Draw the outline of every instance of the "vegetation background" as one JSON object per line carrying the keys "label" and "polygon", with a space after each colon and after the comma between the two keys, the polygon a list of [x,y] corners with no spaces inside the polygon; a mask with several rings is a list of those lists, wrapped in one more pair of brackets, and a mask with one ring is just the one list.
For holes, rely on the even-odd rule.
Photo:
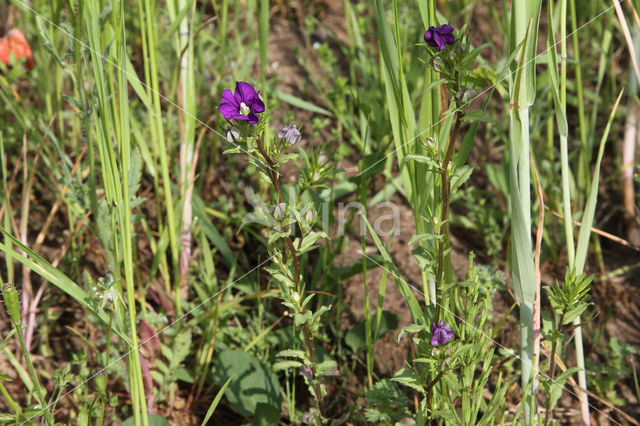
{"label": "vegetation background", "polygon": [[[0,214],[4,310],[0,308],[0,421],[4,423],[131,424],[281,424],[322,421],[349,424],[417,422],[433,391],[452,396],[447,406],[462,417],[430,412],[442,423],[491,424],[519,421],[524,406],[520,381],[520,331],[510,265],[512,210],[509,143],[514,67],[523,60],[512,55],[514,33],[513,1],[459,0],[420,2],[328,0],[175,0],[161,1],[11,0],[0,5],[0,35],[8,40],[10,28],[23,30],[34,62],[15,53],[0,63]],[[531,237],[541,230],[537,265],[542,286],[560,287],[572,259],[573,233],[578,237],[593,192],[597,198],[585,272],[593,277],[581,324],[591,421],[598,424],[638,424],[640,391],[635,356],[640,345],[639,228],[635,155],[639,125],[637,52],[640,47],[639,1],[557,0],[542,2],[532,79],[529,136],[532,160]],[[391,45],[381,22],[389,22],[406,100],[421,131],[414,140],[429,150],[429,138],[449,134],[451,112],[445,89],[429,84],[431,54],[422,39],[428,23],[452,25],[477,52],[468,81],[477,92],[456,143],[460,188],[452,193],[448,258],[452,283],[465,291],[454,327],[459,344],[483,349],[487,363],[449,372],[456,378],[469,371],[477,393],[478,410],[466,417],[464,391],[437,374],[448,361],[428,365],[430,331],[418,328],[411,303],[415,299],[425,311],[426,269],[417,250],[430,236],[420,218],[437,211],[437,199],[417,205],[411,194],[420,191],[422,183],[407,186],[402,170],[410,160],[428,162],[425,156],[401,159],[398,133],[408,122],[396,121],[384,55]],[[277,177],[288,204],[303,198],[302,184],[318,207],[311,226],[322,231],[299,258],[306,308],[317,316],[299,320],[271,262],[285,252],[261,223],[245,219],[258,212],[252,191],[270,207],[279,201],[257,153],[228,139],[229,126],[217,109],[223,92],[238,81],[251,82],[267,106],[258,132],[270,141],[285,124],[296,123],[303,135],[279,166]],[[559,309],[545,291],[541,295],[544,340],[560,342],[554,352],[563,367],[575,366],[574,327],[558,324]],[[574,369],[537,395],[540,408],[550,394],[558,401],[552,417],[563,423],[583,423]],[[383,223],[390,213],[397,215],[396,227],[381,241],[365,224]],[[551,346],[542,346],[541,371],[550,374]],[[311,324],[313,362],[309,362],[306,323]],[[347,203],[365,205],[363,221]],[[420,109],[432,95],[436,96],[431,113]],[[490,338],[483,347],[471,328]],[[433,126],[423,125],[427,114],[436,114]],[[435,374],[416,382],[422,370]],[[564,221],[570,205],[574,222]]]}

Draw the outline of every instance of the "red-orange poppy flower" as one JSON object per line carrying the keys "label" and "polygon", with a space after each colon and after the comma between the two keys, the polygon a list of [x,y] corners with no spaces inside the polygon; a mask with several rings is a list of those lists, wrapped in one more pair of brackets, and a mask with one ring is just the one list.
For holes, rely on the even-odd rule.
{"label": "red-orange poppy flower", "polygon": [[0,38],[0,60],[8,67],[12,51],[17,60],[26,59],[26,65],[29,70],[33,70],[34,64],[33,57],[31,49],[23,33],[18,29],[11,29],[5,37]]}

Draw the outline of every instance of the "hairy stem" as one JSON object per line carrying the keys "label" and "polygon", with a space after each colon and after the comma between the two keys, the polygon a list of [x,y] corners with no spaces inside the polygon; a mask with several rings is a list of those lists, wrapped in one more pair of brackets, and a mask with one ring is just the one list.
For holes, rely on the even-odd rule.
{"label": "hairy stem", "polygon": [[[323,418],[325,414],[321,387],[317,380],[317,373],[315,353],[315,344],[309,324],[305,323],[302,328],[304,337],[303,342],[311,365],[313,377],[313,385],[315,396],[314,402],[317,409]],[[260,138],[257,141],[257,149],[267,164],[269,176],[278,196],[278,202],[282,203],[283,199],[278,180],[278,175],[275,169],[275,163],[265,151]],[[297,251],[289,235],[284,238],[285,243],[284,260],[286,263],[286,251],[289,250],[293,261],[295,272],[293,279],[296,289],[300,291],[300,283],[301,275],[300,266]],[[317,421],[318,425],[322,425],[322,420],[318,418]]]}

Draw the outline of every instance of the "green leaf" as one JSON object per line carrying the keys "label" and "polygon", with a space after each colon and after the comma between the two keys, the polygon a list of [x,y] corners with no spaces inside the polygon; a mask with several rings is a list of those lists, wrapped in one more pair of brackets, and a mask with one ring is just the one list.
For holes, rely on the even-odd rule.
{"label": "green leaf", "polygon": [[[137,150],[132,150],[130,158],[130,166],[128,172],[128,189],[129,195],[133,198],[138,191],[142,174],[142,161],[140,156]],[[129,206],[133,209],[133,204]]]}
{"label": "green leaf", "polygon": [[400,292],[407,303],[414,322],[421,324],[424,323],[423,313],[418,302],[412,290],[406,281],[402,278],[386,248],[365,216],[361,216],[362,220],[364,220],[377,247],[385,261],[385,266],[390,272]]}
{"label": "green leaf", "polygon": [[97,316],[105,325],[110,326],[115,333],[125,342],[130,346],[131,344],[130,338],[118,328],[114,326],[105,312],[97,307],[89,296],[85,291],[62,272],[53,266],[28,247],[23,244],[0,226],[0,232],[4,234],[16,246],[27,255],[26,257],[6,244],[0,242],[0,250],[6,253],[14,259],[17,260],[53,284],[61,290],[66,293],[79,303],[83,308]]}
{"label": "green leaf", "polygon": [[274,425],[279,423],[280,419],[280,415],[281,411],[279,407],[263,403],[258,403],[252,420],[250,425],[263,426]]}
{"label": "green leaf", "polygon": [[574,321],[575,319],[580,317],[585,310],[590,306],[590,303],[582,303],[577,306],[574,307],[566,312],[562,324],[565,325],[570,323]]}
{"label": "green leaf", "polygon": [[360,181],[364,181],[378,174],[383,172],[386,160],[386,156],[382,153],[377,152],[368,155],[361,159],[358,163],[358,167],[360,171],[358,177]]}
{"label": "green leaf", "polygon": [[277,362],[272,365],[273,370],[276,371],[287,370],[291,368],[297,368],[302,367],[303,363],[299,361],[290,360],[286,360],[288,361],[281,361]]}
{"label": "green leaf", "polygon": [[437,86],[438,86],[446,82],[446,79],[442,78],[441,78],[432,82],[426,87],[424,91],[424,95],[428,94],[429,92]]}
{"label": "green leaf", "polygon": [[425,394],[425,390],[421,383],[421,379],[417,376],[411,371],[407,369],[402,369],[397,372],[391,380],[398,383],[402,384],[416,390],[421,393]]}
{"label": "green leaf", "polygon": [[231,376],[231,381],[225,393],[228,401],[235,411],[242,415],[255,415],[258,404],[263,403],[279,408],[282,401],[282,390],[275,374],[261,361],[252,355],[240,350],[222,352],[216,361],[214,377],[217,383],[225,383]]}
{"label": "green leaf", "polygon": [[402,163],[412,162],[413,161],[428,164],[435,171],[440,171],[441,169],[440,165],[432,158],[425,155],[415,154],[407,154],[402,158]]}
{"label": "green leaf", "polygon": [[591,228],[593,224],[596,205],[597,202],[600,168],[606,142],[611,126],[613,120],[623,93],[625,89],[622,89],[619,94],[612,109],[606,126],[601,139],[596,163],[587,201],[585,205],[580,228],[576,250],[575,271],[578,274],[582,273],[584,269],[589,241],[591,232]]}
{"label": "green leaf", "polygon": [[311,103],[303,100],[295,96],[281,92],[276,90],[274,93],[277,98],[297,108],[332,117],[333,115],[330,111]]}
{"label": "green leaf", "polygon": [[408,245],[412,245],[422,241],[431,241],[439,239],[441,239],[441,236],[433,233],[420,233],[422,234],[417,234],[413,235],[411,239],[409,240]]}
{"label": "green leaf", "polygon": [[570,376],[572,376],[575,372],[580,371],[580,367],[571,367],[558,376],[554,379],[550,386],[549,395],[551,402],[551,408],[553,409],[561,396],[565,386],[566,382]]}
{"label": "green leaf", "polygon": [[303,360],[306,359],[306,355],[304,351],[300,350],[287,349],[282,351],[277,354],[276,353],[276,357],[293,357],[298,358]]}
{"label": "green leaf", "polygon": [[209,408],[200,426],[205,426],[208,422],[218,405],[222,397],[233,377],[230,377],[224,384],[221,388],[216,395]]}
{"label": "green leaf", "polygon": [[457,189],[469,179],[474,170],[474,167],[464,165],[456,169],[451,179],[450,188],[450,193],[453,194],[457,191]]}

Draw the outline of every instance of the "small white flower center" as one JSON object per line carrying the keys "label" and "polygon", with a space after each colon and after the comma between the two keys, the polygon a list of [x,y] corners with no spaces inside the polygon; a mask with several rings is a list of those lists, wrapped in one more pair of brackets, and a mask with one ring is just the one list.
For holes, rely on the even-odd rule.
{"label": "small white flower center", "polygon": [[248,115],[250,112],[250,108],[243,102],[241,102],[240,105],[240,113],[244,115]]}

